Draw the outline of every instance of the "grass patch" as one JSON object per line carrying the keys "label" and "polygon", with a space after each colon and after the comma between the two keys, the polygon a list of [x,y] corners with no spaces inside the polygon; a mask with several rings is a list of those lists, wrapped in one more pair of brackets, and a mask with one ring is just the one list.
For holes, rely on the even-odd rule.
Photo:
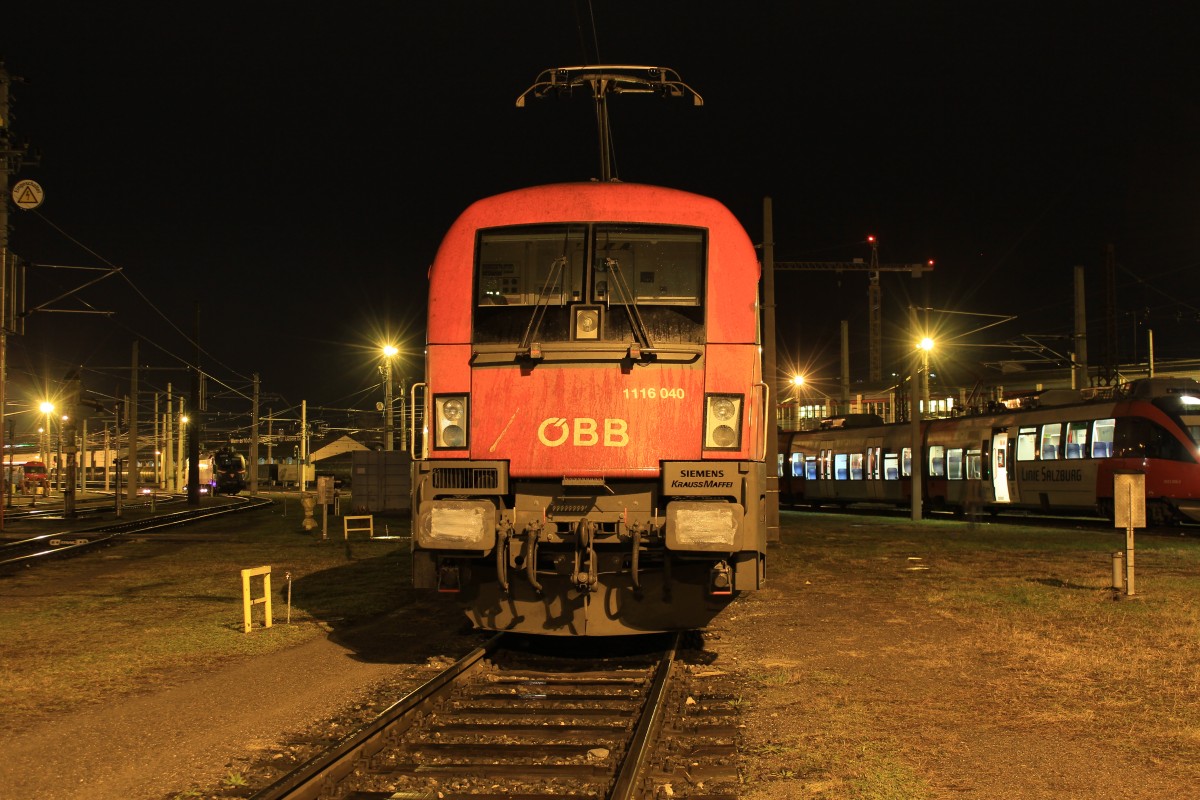
{"label": "grass patch", "polygon": [[[8,699],[0,719],[11,725],[124,693],[167,686],[215,666],[292,647],[334,628],[395,609],[405,601],[409,577],[408,540],[341,540],[300,531],[300,518],[279,506],[187,527],[187,541],[171,541],[146,535],[91,556],[43,565],[0,582],[0,692]],[[254,631],[243,633],[241,569],[270,565],[274,627],[263,628],[263,605],[253,607]],[[252,596],[262,596],[262,578],[251,580]],[[392,529],[404,529],[406,519],[390,519]],[[291,625],[288,620],[288,575],[291,579]]]}
{"label": "grass patch", "polygon": [[[1125,548],[1125,531],[983,524],[972,527],[960,521],[854,517],[783,511],[780,544],[768,553],[768,590],[745,599],[740,614],[760,625],[778,625],[774,638],[794,637],[803,647],[774,647],[769,633],[763,642],[775,657],[793,659],[790,669],[751,675],[750,712],[764,711],[753,723],[773,745],[762,748],[757,734],[749,736],[755,758],[746,766],[751,799],[785,797],[908,800],[944,795],[943,776],[926,766],[940,758],[937,742],[945,737],[954,745],[993,735],[995,752],[1006,752],[1016,730],[1102,751],[1120,740],[1122,756],[1134,763],[1170,766],[1188,780],[1200,778],[1200,700],[1193,689],[1200,681],[1200,537],[1137,533],[1137,596],[1123,599],[1111,590],[1111,554]],[[965,786],[984,779],[973,776],[959,778]]]}

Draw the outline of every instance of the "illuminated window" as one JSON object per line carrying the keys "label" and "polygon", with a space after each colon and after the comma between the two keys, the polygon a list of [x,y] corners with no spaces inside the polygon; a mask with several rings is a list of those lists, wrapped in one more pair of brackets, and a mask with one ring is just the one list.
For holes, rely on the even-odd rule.
{"label": "illuminated window", "polygon": [[1114,418],[1095,420],[1092,425],[1092,439],[1091,454],[1093,458],[1107,457],[1113,454],[1113,443],[1115,424]]}
{"label": "illuminated window", "polygon": [[863,453],[850,454],[849,460],[850,468],[850,479],[855,480],[863,480]]}
{"label": "illuminated window", "polygon": [[982,454],[980,449],[968,449],[965,456],[966,474],[966,478],[977,480],[982,478]]}
{"label": "illuminated window", "polygon": [[1089,423],[1085,422],[1070,422],[1067,427],[1067,435],[1065,453],[1067,459],[1080,459],[1086,457],[1088,450],[1087,446]]}
{"label": "illuminated window", "polygon": [[1046,424],[1042,427],[1041,444],[1041,458],[1044,460],[1053,460],[1061,457],[1060,450],[1060,444],[1062,425],[1061,423]]}
{"label": "illuminated window", "polygon": [[963,476],[963,448],[952,448],[947,451],[946,458],[946,463],[947,477],[952,480],[961,480]]}
{"label": "illuminated window", "polygon": [[1018,434],[1016,459],[1019,461],[1031,461],[1036,458],[1037,432],[1036,427],[1021,427]]}
{"label": "illuminated window", "polygon": [[899,472],[899,456],[895,453],[885,453],[883,457],[883,472],[885,480],[896,480],[900,477]]}
{"label": "illuminated window", "polygon": [[834,454],[834,480],[848,480],[848,455],[843,453]]}
{"label": "illuminated window", "polygon": [[931,445],[929,448],[929,475],[935,477],[945,477],[945,447],[940,445]]}

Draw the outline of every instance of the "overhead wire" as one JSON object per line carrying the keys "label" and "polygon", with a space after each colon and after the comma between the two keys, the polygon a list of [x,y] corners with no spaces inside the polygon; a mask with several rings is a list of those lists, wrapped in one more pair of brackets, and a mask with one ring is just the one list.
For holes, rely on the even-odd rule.
{"label": "overhead wire", "polygon": [[[113,270],[113,274],[120,276],[128,287],[162,320],[188,344],[215,364],[245,382],[251,382],[251,378],[228,366],[208,351],[185,332],[167,315],[134,283],[125,270],[68,232],[37,209],[33,209],[34,214],[59,234]],[[145,341],[167,356],[188,367],[199,367],[189,359],[156,342],[152,338],[132,328],[119,319],[114,319],[114,324],[141,340]],[[248,400],[250,398],[245,393],[213,374],[200,370],[205,377],[211,379],[224,388]],[[94,310],[96,308],[81,297],[76,300]]]}

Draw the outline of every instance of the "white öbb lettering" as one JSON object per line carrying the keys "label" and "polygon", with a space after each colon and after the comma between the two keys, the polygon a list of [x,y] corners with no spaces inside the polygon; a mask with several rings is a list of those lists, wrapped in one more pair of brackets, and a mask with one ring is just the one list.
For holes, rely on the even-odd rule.
{"label": "white \u00f6bb lettering", "polygon": [[601,444],[606,447],[625,447],[628,443],[627,422],[623,419],[604,418],[602,431],[596,419],[587,418],[546,418],[538,427],[538,438],[541,443],[550,447],[557,447],[570,441],[574,447],[588,447]]}

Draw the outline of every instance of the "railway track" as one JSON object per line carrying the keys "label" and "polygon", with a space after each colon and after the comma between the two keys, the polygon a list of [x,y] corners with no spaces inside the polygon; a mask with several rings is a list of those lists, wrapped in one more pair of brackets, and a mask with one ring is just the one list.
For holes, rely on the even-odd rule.
{"label": "railway track", "polygon": [[[698,673],[680,657],[681,636],[649,636],[581,642],[549,637],[523,639],[502,633],[390,707],[372,723],[252,796],[257,800],[427,798],[484,800],[550,798],[646,798],[662,796],[731,800],[737,796],[735,698],[729,687],[697,692],[698,675],[723,676],[721,672]],[[598,649],[607,653],[578,653],[580,649]],[[563,655],[563,647],[573,647],[575,655]]]}
{"label": "railway track", "polygon": [[[1053,528],[1084,528],[1107,532],[1117,530],[1111,521],[1099,516],[1083,516],[1063,514],[1045,514],[1024,510],[1012,510],[993,514],[985,512],[977,517],[977,521],[1005,525],[1020,525]],[[890,505],[861,505],[842,507],[830,504],[814,508],[801,504],[791,505],[781,505],[781,510],[852,517],[873,516],[904,519],[911,515],[910,508]],[[1200,535],[1200,525],[1188,521],[1172,525],[1145,528],[1143,532],[1158,535]],[[953,510],[927,509],[923,512],[924,519],[955,520],[968,521],[964,515]]]}
{"label": "railway track", "polygon": [[[33,565],[46,559],[82,555],[103,546],[114,544],[130,534],[143,533],[175,527],[222,515],[255,509],[271,503],[270,499],[256,498],[234,498],[232,502],[217,506],[164,513],[155,512],[147,516],[141,515],[114,523],[91,527],[73,527],[55,532],[20,538],[0,544],[0,572]],[[62,508],[56,510],[42,509],[45,519],[52,521],[63,521]],[[127,510],[149,508],[149,503],[127,504],[123,506]],[[112,510],[112,505],[102,506],[89,506],[93,513]]]}

